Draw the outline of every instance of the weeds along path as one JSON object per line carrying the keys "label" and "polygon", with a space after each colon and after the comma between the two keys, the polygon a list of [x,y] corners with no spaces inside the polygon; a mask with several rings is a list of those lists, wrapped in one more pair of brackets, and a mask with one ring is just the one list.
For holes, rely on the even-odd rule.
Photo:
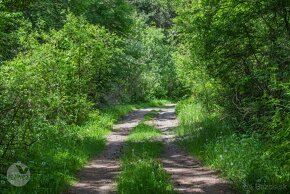
{"label": "weeds along path", "polygon": [[94,159],[78,173],[79,182],[74,185],[69,189],[68,194],[83,194],[96,193],[103,194],[116,193],[116,186],[115,184],[117,176],[120,170],[120,164],[119,159],[121,155],[122,146],[132,128],[138,125],[138,124],[144,117],[148,113],[154,109],[147,108],[149,109],[140,109],[133,112],[127,116],[116,125],[114,126],[114,130],[107,138],[106,147],[102,154]]}
{"label": "weeds along path", "polygon": [[175,189],[178,193],[187,194],[199,193],[214,194],[229,194],[234,193],[231,189],[228,183],[219,177],[217,173],[213,171],[202,166],[200,162],[192,157],[188,155],[179,148],[175,143],[175,141],[173,129],[178,126],[178,122],[175,113],[175,105],[166,105],[160,109],[160,111],[156,118],[153,120],[154,125],[162,131],[162,141],[164,144],[164,153],[161,159],[165,169],[171,176],[171,179]]}

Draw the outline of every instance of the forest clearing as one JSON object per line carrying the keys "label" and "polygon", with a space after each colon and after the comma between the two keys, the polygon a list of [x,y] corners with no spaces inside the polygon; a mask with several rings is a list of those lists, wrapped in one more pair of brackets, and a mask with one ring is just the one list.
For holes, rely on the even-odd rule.
{"label": "forest clearing", "polygon": [[150,194],[192,194],[197,193],[220,194],[286,194],[290,193],[290,0],[65,0],[0,0],[0,194],[87,194],[91,193]]}

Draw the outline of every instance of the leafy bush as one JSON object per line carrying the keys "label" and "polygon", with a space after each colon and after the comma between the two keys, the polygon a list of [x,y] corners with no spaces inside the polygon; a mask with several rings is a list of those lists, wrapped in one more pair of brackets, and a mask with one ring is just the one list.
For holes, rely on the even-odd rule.
{"label": "leafy bush", "polygon": [[98,76],[104,77],[110,70],[109,61],[114,51],[113,46],[115,40],[114,35],[108,33],[105,29],[95,26],[90,25],[81,18],[77,18],[71,15],[63,29],[59,31],[52,31],[50,36],[44,36],[44,44],[31,45],[32,50],[19,56],[1,67],[0,75],[1,89],[0,98],[1,102],[0,109],[0,118],[1,144],[0,153],[2,157],[15,150],[29,145],[43,137],[44,132],[49,129],[48,125],[79,124],[85,121],[92,106],[90,99],[95,99],[95,96],[91,97],[91,93],[97,96],[102,89],[102,87],[94,84],[105,80],[95,78]]}

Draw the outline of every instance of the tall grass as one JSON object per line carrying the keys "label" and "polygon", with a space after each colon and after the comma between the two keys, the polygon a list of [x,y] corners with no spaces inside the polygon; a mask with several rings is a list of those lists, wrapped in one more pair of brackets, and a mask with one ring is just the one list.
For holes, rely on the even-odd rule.
{"label": "tall grass", "polygon": [[118,193],[123,194],[151,194],[155,193],[162,194],[169,194],[174,193],[172,185],[170,183],[169,175],[166,173],[161,164],[157,159],[161,152],[163,146],[161,142],[155,141],[150,141],[154,138],[158,138],[161,134],[159,130],[154,127],[146,125],[142,123],[135,127],[132,132],[129,136],[124,148],[124,154],[122,160],[122,170],[120,175],[118,178]]}
{"label": "tall grass", "polygon": [[179,136],[183,139],[180,143],[187,151],[201,159],[205,164],[210,166],[215,169],[219,170],[237,189],[243,193],[289,193],[289,189],[290,175],[289,166],[282,166],[269,156],[269,145],[263,140],[263,136],[256,133],[242,134],[236,132],[234,123],[226,119],[221,119],[221,115],[218,111],[210,114],[204,111],[201,105],[190,102],[181,102],[178,106],[178,117],[180,121],[180,126],[176,131]]}
{"label": "tall grass", "polygon": [[[1,161],[0,188],[0,193],[14,194],[19,193],[35,194],[42,193],[60,193],[68,188],[73,182],[78,181],[75,177],[76,172],[84,166],[91,157],[100,153],[104,148],[106,135],[111,131],[113,124],[123,116],[127,114],[134,109],[161,105],[167,101],[162,100],[155,100],[155,101],[147,103],[115,106],[106,108],[100,111],[93,111],[85,124],[81,126],[68,126],[62,127],[60,131],[58,126],[54,126],[49,128],[43,129],[47,131],[46,136],[41,140],[32,145],[28,150],[24,150],[17,155],[17,160],[6,159]],[[6,168],[3,166],[8,166],[18,161],[20,161],[30,168],[31,176],[30,180],[24,187],[14,187],[6,179]]]}

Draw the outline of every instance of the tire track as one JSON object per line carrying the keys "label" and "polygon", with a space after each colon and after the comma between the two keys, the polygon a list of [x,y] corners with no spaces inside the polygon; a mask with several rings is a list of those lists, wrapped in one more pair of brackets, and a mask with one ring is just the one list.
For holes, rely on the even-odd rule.
{"label": "tire track", "polygon": [[175,141],[173,129],[178,126],[178,123],[175,112],[175,105],[168,105],[162,108],[158,115],[154,121],[155,126],[162,131],[162,142],[164,143],[165,147],[164,153],[161,159],[162,162],[166,171],[171,175],[171,179],[175,189],[178,193],[185,194],[205,193],[210,194],[230,194],[234,193],[230,187],[229,183],[224,180],[214,171],[202,166],[200,162],[193,157],[190,156],[180,149],[174,142]]}
{"label": "tire track", "polygon": [[120,164],[119,160],[120,158],[123,145],[131,129],[138,125],[138,124],[144,117],[148,113],[154,109],[146,108],[148,109],[139,109],[133,112],[127,116],[114,127],[114,131],[107,137],[106,147],[102,154],[98,156],[94,159],[78,173],[79,182],[72,186],[66,194],[103,194],[116,193],[116,179],[120,170]]}

